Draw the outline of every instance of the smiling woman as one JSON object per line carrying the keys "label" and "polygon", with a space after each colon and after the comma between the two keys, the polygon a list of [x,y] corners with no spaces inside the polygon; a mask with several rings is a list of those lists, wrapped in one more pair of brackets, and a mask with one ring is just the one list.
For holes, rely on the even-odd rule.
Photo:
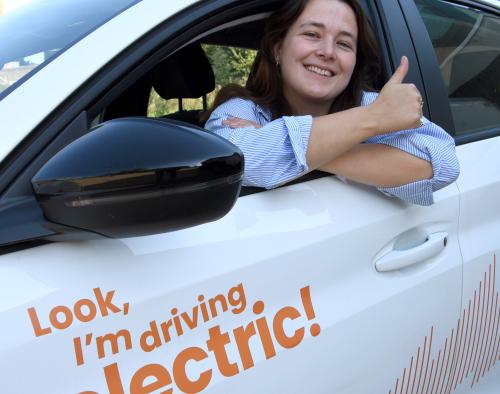
{"label": "smiling woman", "polygon": [[[294,114],[320,116],[328,113],[333,102],[347,87],[353,74],[356,64],[356,55],[358,32],[355,14],[348,4],[340,3],[333,7],[327,2],[316,2],[313,7],[309,7],[292,26],[282,42],[278,43],[274,49],[276,61],[280,66],[283,83],[283,92],[289,103]],[[335,58],[335,62],[326,61]]]}
{"label": "smiling woman", "polygon": [[403,56],[400,66],[378,95],[373,92],[372,84],[378,73],[378,62],[376,42],[368,22],[357,0],[304,0],[289,1],[269,18],[266,31],[245,88],[230,86],[220,92],[206,125],[211,130],[239,146],[245,154],[245,172],[244,185],[271,188],[284,184],[313,170],[318,169],[377,187],[383,192],[415,204],[428,205],[433,203],[432,193],[454,181],[459,173],[453,139],[442,129],[422,117],[422,96],[414,85],[402,83],[410,67],[407,58]]}

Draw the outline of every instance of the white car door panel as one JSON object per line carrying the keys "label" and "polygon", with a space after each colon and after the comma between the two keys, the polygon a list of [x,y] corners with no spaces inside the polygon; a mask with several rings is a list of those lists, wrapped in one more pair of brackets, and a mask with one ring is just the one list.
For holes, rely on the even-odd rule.
{"label": "white car door panel", "polygon": [[[403,385],[429,386],[433,376],[423,357],[433,360],[460,316],[462,267],[457,235],[459,202],[455,184],[435,193],[436,203],[430,207],[411,206],[364,187],[345,184],[333,177],[329,177],[240,198],[231,212],[220,221],[171,233],[130,239],[56,243],[0,256],[0,276],[16,283],[0,287],[2,334],[0,344],[2,349],[0,391],[11,394],[33,392],[69,393],[92,392],[104,393],[183,392],[279,392],[350,393],[387,392]],[[446,244],[407,267],[378,273],[374,261],[389,250],[418,250],[429,236],[446,233]]]}
{"label": "white car door panel", "polygon": [[[454,331],[449,333],[441,354],[450,354],[451,378],[443,391],[461,393],[497,393],[500,382],[500,371],[498,367],[500,332],[499,326],[500,318],[496,257],[499,251],[500,227],[499,215],[500,207],[498,196],[500,192],[500,139],[497,135],[500,124],[498,85],[500,46],[498,1],[486,2],[462,2],[435,0],[415,0],[416,8],[429,35],[420,34],[417,47],[423,62],[430,64],[425,79],[430,80],[440,74],[443,84],[428,84],[428,90],[443,103],[447,102],[451,111],[449,123],[453,124],[456,140],[461,144],[456,148],[462,172],[456,183],[460,192],[459,241],[464,264],[462,306]],[[435,55],[435,68],[429,57]],[[492,4],[493,8],[483,7],[486,3]]]}
{"label": "white car door panel", "polygon": [[[498,301],[498,291],[499,287],[497,258],[500,252],[499,244],[500,228],[500,172],[500,136],[459,146],[457,151],[461,165],[461,174],[457,182],[461,195],[459,240],[464,263],[464,278],[463,309],[469,326],[468,335],[464,337],[470,345],[469,355],[464,355],[464,362],[469,361],[462,368],[465,372],[464,385],[473,392],[488,393],[497,393],[500,379],[500,371],[498,367],[500,331],[500,305]],[[456,392],[470,392],[464,390]]]}

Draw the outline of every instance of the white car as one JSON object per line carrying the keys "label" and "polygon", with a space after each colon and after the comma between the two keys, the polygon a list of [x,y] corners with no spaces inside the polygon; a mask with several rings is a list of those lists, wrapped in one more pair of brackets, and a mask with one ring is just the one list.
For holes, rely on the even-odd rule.
{"label": "white car", "polygon": [[168,99],[203,97],[214,89],[218,77],[204,53],[211,47],[256,49],[267,15],[282,2],[275,0],[71,0],[34,0],[12,11],[13,0],[3,0],[0,19],[0,348],[0,394],[249,393],[498,393],[500,389],[500,265],[495,264],[500,250],[500,1],[361,0],[377,34],[386,77],[403,53],[412,64],[408,80],[416,84],[424,96],[426,116],[455,136],[462,174],[456,182],[434,194],[435,203],[428,208],[407,204],[375,190],[320,173],[274,190],[240,189],[244,158],[238,148],[200,128],[197,110],[176,109],[164,114],[150,113],[153,94]]}

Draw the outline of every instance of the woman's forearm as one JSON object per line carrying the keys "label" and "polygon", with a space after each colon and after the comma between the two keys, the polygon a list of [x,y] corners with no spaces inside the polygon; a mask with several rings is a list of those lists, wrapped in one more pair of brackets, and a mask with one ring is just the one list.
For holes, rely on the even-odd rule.
{"label": "woman's forearm", "polygon": [[359,144],[340,156],[319,168],[320,170],[336,174],[357,182],[378,187],[395,187],[425,179],[430,179],[434,176],[431,164],[427,161],[419,158],[401,150],[393,147],[381,144]]}

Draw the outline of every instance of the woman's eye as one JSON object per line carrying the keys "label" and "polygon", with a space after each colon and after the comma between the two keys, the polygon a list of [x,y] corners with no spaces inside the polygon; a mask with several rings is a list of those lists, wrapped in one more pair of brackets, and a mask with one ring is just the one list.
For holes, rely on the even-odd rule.
{"label": "woman's eye", "polygon": [[306,35],[304,36],[315,38],[319,37],[319,34],[315,32],[306,32],[302,34]]}
{"label": "woman's eye", "polygon": [[352,49],[352,45],[348,42],[339,42],[338,45],[343,48],[348,49]]}

